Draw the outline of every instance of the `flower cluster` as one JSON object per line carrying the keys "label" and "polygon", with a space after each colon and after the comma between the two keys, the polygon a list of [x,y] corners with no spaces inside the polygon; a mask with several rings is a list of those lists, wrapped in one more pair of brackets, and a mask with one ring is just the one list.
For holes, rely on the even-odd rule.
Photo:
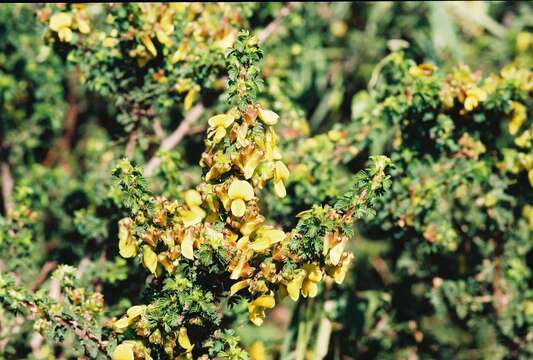
{"label": "flower cluster", "polygon": [[[249,321],[260,326],[265,318],[265,311],[276,306],[276,293],[281,298],[286,295],[296,301],[300,297],[316,297],[321,280],[329,277],[340,284],[353,257],[346,249],[349,230],[358,210],[369,202],[383,186],[388,159],[379,160],[376,171],[363,180],[368,189],[358,188],[348,198],[341,198],[338,206],[316,207],[300,215],[299,225],[288,233],[270,224],[261,213],[259,191],[271,182],[278,197],[286,196],[284,184],[290,173],[283,162],[274,128],[279,116],[246,98],[244,102],[240,94],[248,92],[251,85],[245,76],[261,54],[254,38],[241,33],[233,53],[236,74],[242,74],[235,81],[234,107],[224,114],[216,115],[209,119],[205,150],[201,158],[204,175],[203,182],[194,189],[184,192],[184,203],[154,197],[130,217],[121,220],[119,226],[119,249],[124,258],[138,255],[146,268],[158,279],[152,286],[158,288],[163,283],[162,293],[154,293],[151,303],[134,306],[114,324],[116,331],[125,334],[127,339],[114,350],[114,359],[149,358],[149,350],[162,351],[171,357],[216,356],[223,357],[222,352],[241,353],[226,342],[219,351],[211,345],[220,339],[220,330],[214,330],[220,323],[220,316],[213,309],[222,306],[224,299],[239,298],[247,303]],[[119,176],[134,176],[138,171],[124,160],[116,171]],[[175,321],[167,320],[169,309],[161,310],[161,302],[170,303],[169,297],[175,301],[173,308],[178,307]],[[219,284],[209,283],[215,279]]]}

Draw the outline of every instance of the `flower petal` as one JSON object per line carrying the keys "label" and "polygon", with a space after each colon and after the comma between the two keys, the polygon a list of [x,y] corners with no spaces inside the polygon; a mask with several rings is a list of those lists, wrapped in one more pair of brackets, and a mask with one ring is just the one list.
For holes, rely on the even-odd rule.
{"label": "flower petal", "polygon": [[249,286],[250,282],[250,280],[246,279],[247,280],[242,280],[232,285],[230,289],[230,297],[232,296],[239,291]]}
{"label": "flower petal", "polygon": [[279,115],[272,111],[271,110],[259,109],[259,116],[260,118],[265,124],[270,125],[274,125],[278,122],[279,116]]}
{"label": "flower petal", "polygon": [[209,126],[214,127],[221,127],[226,128],[230,126],[234,121],[235,120],[234,116],[227,114],[221,114],[211,117],[208,121]]}
{"label": "flower petal", "polygon": [[235,199],[237,200],[233,200],[231,204],[231,211],[234,216],[238,217],[242,217],[245,213],[246,209],[246,205],[244,201],[241,199]]}
{"label": "flower petal", "polygon": [[143,249],[143,263],[152,274],[155,274],[158,262],[157,260],[157,256],[150,246],[144,246]]}
{"label": "flower petal", "polygon": [[67,13],[62,12],[54,14],[50,19],[49,24],[50,29],[57,32],[62,28],[69,27],[72,25],[72,15]]}
{"label": "flower petal", "polygon": [[194,260],[194,255],[193,248],[194,240],[191,231],[187,231],[185,237],[181,243],[181,249],[182,255],[186,258],[190,260]]}
{"label": "flower petal", "polygon": [[234,180],[230,186],[228,191],[228,195],[230,199],[242,199],[246,201],[251,200],[254,196],[254,191],[252,186],[247,181],[243,180]]}
{"label": "flower petal", "polygon": [[134,345],[133,344],[124,342],[116,347],[113,352],[112,356],[112,360],[134,360],[134,353],[133,349]]}

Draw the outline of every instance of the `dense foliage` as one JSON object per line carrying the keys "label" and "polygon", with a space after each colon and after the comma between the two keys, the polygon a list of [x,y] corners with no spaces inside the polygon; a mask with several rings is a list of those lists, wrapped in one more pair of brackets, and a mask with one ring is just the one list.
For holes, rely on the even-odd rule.
{"label": "dense foliage", "polygon": [[527,359],[533,357],[533,122],[529,116],[532,108],[533,8],[526,2],[380,2],[372,3],[229,3],[0,5],[0,339],[0,359],[104,358],[129,359],[313,359],[390,358]]}

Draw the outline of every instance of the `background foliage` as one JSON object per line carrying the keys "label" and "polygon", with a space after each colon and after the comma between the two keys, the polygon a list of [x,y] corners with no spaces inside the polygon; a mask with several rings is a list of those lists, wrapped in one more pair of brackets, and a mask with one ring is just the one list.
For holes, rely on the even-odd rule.
{"label": "background foliage", "polygon": [[[362,190],[353,175],[372,166],[371,156],[385,154],[392,160],[391,187],[346,230],[351,235],[348,247],[355,256],[344,284],[324,281],[315,298],[279,302],[259,329],[249,322],[245,301],[226,308],[223,314],[207,309],[228,332],[209,346],[218,357],[224,346],[246,349],[252,359],[446,358],[477,359],[531,358],[533,354],[533,300],[531,271],[533,236],[533,124],[529,117],[532,101],[533,9],[528,2],[499,2],[215,4],[0,5],[0,163],[1,169],[0,262],[0,354],[4,359],[107,358],[122,339],[116,332],[116,323],[128,309],[153,297],[153,280],[142,261],[128,261],[118,254],[119,222],[158,197],[185,202],[185,191],[202,183],[200,162],[209,119],[237,105],[255,104],[281,115],[274,127],[279,136],[279,150],[291,174],[284,180],[287,196],[280,200],[272,183],[261,192],[263,215],[286,232],[303,228],[296,215],[321,203],[341,209]],[[253,34],[264,56],[255,58],[237,44],[241,29]],[[238,65],[255,63],[242,83]],[[130,158],[136,176],[123,172],[132,167],[121,159]]]}

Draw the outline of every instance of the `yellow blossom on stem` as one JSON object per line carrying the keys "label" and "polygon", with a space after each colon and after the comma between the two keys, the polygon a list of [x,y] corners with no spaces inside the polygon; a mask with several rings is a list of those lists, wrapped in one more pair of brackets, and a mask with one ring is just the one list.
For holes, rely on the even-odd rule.
{"label": "yellow blossom on stem", "polygon": [[202,200],[201,196],[199,192],[195,190],[188,190],[185,194],[185,203],[187,204],[188,210],[181,210],[180,215],[185,226],[186,227],[192,226],[197,224],[201,222],[205,218],[206,212],[199,206],[202,204]]}
{"label": "yellow blossom on stem", "polygon": [[256,236],[255,240],[251,243],[250,248],[257,252],[261,252],[268,249],[273,245],[282,241],[285,237],[285,233],[281,230],[264,227],[256,231]]}
{"label": "yellow blossom on stem", "polygon": [[228,114],[221,114],[211,117],[208,121],[210,128],[208,131],[208,138],[213,138],[213,143],[215,144],[219,143],[226,134],[226,129],[233,123],[235,119],[232,115]]}
{"label": "yellow blossom on stem", "polygon": [[523,124],[527,119],[527,110],[525,106],[519,102],[511,101],[510,104],[513,111],[511,119],[509,123],[509,131],[511,135],[515,135]]}
{"label": "yellow blossom on stem", "polygon": [[125,341],[117,346],[113,352],[112,356],[112,360],[134,360],[134,350],[133,352],[134,344],[131,342]]}
{"label": "yellow blossom on stem", "polygon": [[49,24],[50,29],[57,32],[59,39],[64,42],[70,42],[72,38],[72,32],[70,28],[73,20],[72,15],[64,12],[54,14],[50,19]]}
{"label": "yellow blossom on stem", "polygon": [[274,171],[274,188],[277,196],[282,198],[286,196],[286,190],[284,185],[284,181],[289,177],[289,171],[285,164],[280,161],[276,161]]}
{"label": "yellow blossom on stem", "polygon": [[124,218],[119,221],[119,232],[118,236],[119,238],[119,252],[122,257],[127,258],[134,257],[137,252],[137,245],[133,237],[132,228],[133,224],[133,220],[130,218]]}
{"label": "yellow blossom on stem", "polygon": [[479,104],[479,102],[484,102],[487,98],[487,93],[483,90],[475,86],[466,90],[466,97],[464,100],[464,107],[466,111],[471,111],[476,108]]}
{"label": "yellow blossom on stem", "polygon": [[275,305],[275,298],[271,295],[262,295],[251,302],[248,306],[249,316],[249,320],[257,326],[260,326],[263,322],[265,318],[265,309],[272,309]]}
{"label": "yellow blossom on stem", "polygon": [[266,124],[271,126],[276,124],[278,122],[279,116],[279,115],[272,111],[259,108],[258,112],[259,114],[259,118]]}
{"label": "yellow blossom on stem", "polygon": [[254,191],[252,186],[247,181],[243,180],[236,180],[231,183],[228,192],[228,196],[231,201],[230,206],[232,214],[237,217],[242,217],[246,210],[246,203],[244,202],[251,200],[254,196]]}

